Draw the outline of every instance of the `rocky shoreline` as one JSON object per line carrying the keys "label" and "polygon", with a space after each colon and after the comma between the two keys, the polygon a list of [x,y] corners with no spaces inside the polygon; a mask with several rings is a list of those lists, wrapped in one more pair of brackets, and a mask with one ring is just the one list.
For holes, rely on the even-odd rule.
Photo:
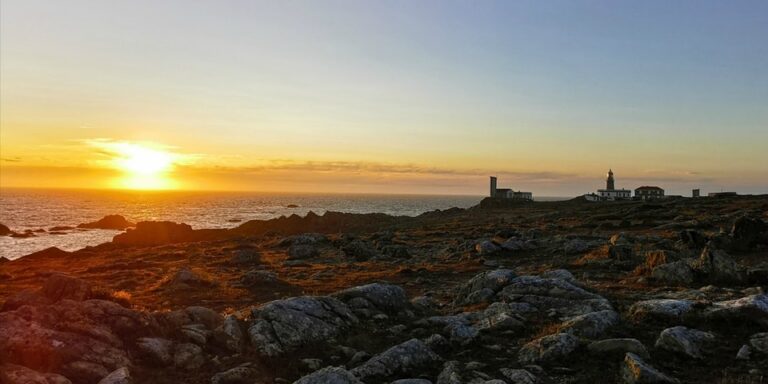
{"label": "rocky shoreline", "polygon": [[[143,222],[117,235],[111,243],[72,252],[51,249],[0,264],[0,380],[4,383],[414,383],[765,383],[768,376],[768,195],[595,204],[578,201],[505,205],[487,201],[474,208],[430,212],[414,218],[334,213],[246,222],[231,230],[194,230],[183,223]],[[112,216],[104,225],[127,227],[129,223]]]}

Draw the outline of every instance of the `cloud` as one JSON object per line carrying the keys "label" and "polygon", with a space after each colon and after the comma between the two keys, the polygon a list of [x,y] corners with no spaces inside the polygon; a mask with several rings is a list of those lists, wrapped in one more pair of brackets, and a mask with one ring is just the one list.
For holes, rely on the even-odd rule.
{"label": "cloud", "polygon": [[13,157],[11,158],[0,158],[0,160],[4,162],[8,162],[17,163],[22,161],[23,160],[19,157]]}

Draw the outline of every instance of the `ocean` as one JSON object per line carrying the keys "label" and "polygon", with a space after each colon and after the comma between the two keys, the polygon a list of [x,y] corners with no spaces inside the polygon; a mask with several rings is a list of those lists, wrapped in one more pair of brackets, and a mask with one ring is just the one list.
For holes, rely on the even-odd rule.
{"label": "ocean", "polygon": [[[134,222],[149,220],[165,220],[187,223],[196,229],[205,228],[228,228],[235,227],[248,220],[259,219],[263,220],[291,214],[305,215],[310,211],[320,214],[329,211],[356,213],[383,213],[394,215],[414,216],[437,209],[446,209],[454,207],[467,208],[479,203],[483,196],[378,195],[362,194],[309,194],[236,192],[124,191],[11,189],[1,189],[0,194],[0,222],[16,232],[37,231],[34,237],[22,238],[0,236],[0,256],[13,259],[53,246],[69,251],[110,241],[120,231],[91,229],[73,229],[51,232],[50,228],[57,226],[75,227],[79,224],[95,221],[109,214],[119,214]],[[559,198],[542,198],[538,200],[556,200]]]}

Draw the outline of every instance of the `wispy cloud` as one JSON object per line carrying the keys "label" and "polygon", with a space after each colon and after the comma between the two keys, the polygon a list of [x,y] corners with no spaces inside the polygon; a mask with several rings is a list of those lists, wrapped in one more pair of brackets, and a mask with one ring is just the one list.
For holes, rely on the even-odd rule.
{"label": "wispy cloud", "polygon": [[17,163],[22,161],[23,160],[19,157],[13,157],[9,158],[0,158],[1,161],[6,162]]}

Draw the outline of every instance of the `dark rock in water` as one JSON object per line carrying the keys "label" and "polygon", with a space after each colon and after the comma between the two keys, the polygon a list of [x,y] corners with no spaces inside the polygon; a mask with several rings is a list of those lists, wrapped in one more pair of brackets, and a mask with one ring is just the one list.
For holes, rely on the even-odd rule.
{"label": "dark rock in water", "polygon": [[23,257],[24,260],[29,260],[39,258],[55,258],[66,257],[70,255],[70,253],[62,250],[56,247],[50,247],[43,250],[35,252]]}
{"label": "dark rock in water", "polygon": [[78,228],[101,229],[105,229],[122,230],[126,228],[134,226],[134,224],[126,220],[123,216],[119,215],[108,215],[97,221],[80,224],[79,223]]}
{"label": "dark rock in water", "polygon": [[0,236],[5,236],[9,235],[13,233],[10,229],[10,228],[0,223]]}
{"label": "dark rock in water", "polygon": [[145,222],[139,222],[134,229],[114,236],[113,243],[129,245],[152,245],[191,241],[195,241],[195,233],[189,225],[185,224],[180,224],[168,221],[162,221],[158,222],[150,221]]}
{"label": "dark rock in water", "polygon": [[758,243],[768,244],[765,237],[768,232],[768,225],[761,218],[752,218],[744,216],[746,217],[741,217],[734,222],[730,234],[732,238],[732,243],[731,245],[734,250],[745,251],[754,248]]}
{"label": "dark rock in water", "polygon": [[288,208],[298,208],[299,206],[300,205],[293,204],[289,204],[285,207]]}
{"label": "dark rock in water", "polygon": [[36,236],[33,231],[28,230],[26,231],[21,233],[17,232],[13,232],[9,235],[12,237],[17,238],[25,238],[36,237]]}

